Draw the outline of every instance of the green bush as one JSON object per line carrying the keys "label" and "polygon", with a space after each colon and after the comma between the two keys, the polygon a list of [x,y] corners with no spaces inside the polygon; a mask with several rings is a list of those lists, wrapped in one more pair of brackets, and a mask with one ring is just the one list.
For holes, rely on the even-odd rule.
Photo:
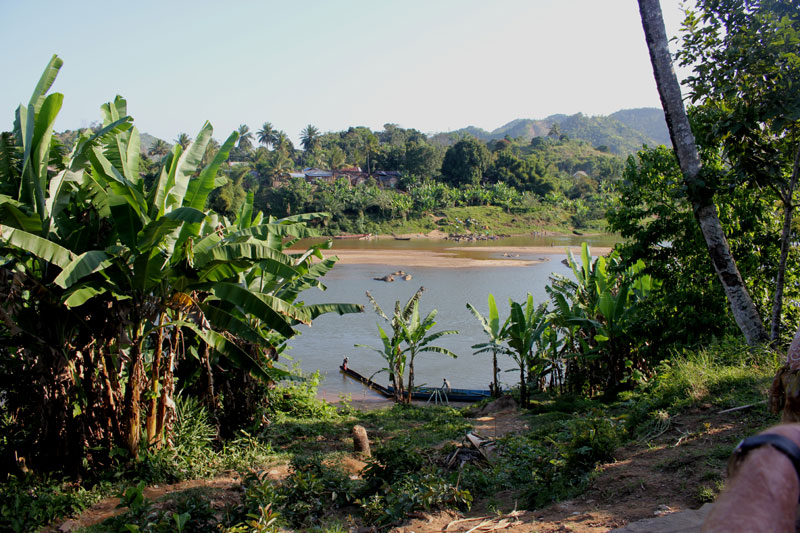
{"label": "green bush", "polygon": [[326,510],[340,507],[354,501],[356,489],[355,484],[341,468],[323,464],[321,455],[297,456],[291,462],[291,473],[278,490],[277,494],[282,513],[291,524],[295,526],[306,525],[323,515]]}
{"label": "green bush", "polygon": [[61,517],[73,516],[81,512],[100,499],[103,493],[109,490],[109,483],[101,483],[90,489],[62,480],[54,480],[46,478],[40,480],[28,479],[20,479],[11,475],[4,483],[0,484],[0,531],[22,532],[35,530]]}
{"label": "green bush", "polygon": [[563,451],[566,458],[566,465],[569,470],[576,472],[586,472],[591,470],[598,464],[612,460],[614,451],[621,444],[624,431],[620,423],[605,416],[600,412],[596,410],[589,415],[577,418],[568,423],[570,438]]}

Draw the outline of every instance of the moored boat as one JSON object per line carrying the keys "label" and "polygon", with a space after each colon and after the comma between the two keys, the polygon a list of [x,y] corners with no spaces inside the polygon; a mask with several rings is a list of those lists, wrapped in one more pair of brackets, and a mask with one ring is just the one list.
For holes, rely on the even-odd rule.
{"label": "moored boat", "polygon": [[[419,400],[428,400],[438,392],[441,396],[449,401],[460,402],[476,402],[492,396],[490,390],[464,389],[451,388],[448,392],[442,388],[426,387],[418,387],[412,393],[412,399]],[[394,388],[381,385],[351,369],[340,366],[340,371],[346,375],[360,382],[383,395],[390,398],[394,397]]]}

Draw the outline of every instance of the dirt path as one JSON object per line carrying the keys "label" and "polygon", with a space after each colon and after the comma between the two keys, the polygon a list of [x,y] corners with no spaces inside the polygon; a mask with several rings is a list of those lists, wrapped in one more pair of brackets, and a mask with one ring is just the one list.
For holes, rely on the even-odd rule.
{"label": "dirt path", "polygon": [[[604,532],[640,520],[700,507],[708,496],[707,491],[720,483],[725,459],[741,435],[752,433],[763,424],[765,414],[760,412],[720,414],[710,408],[694,410],[665,421],[662,432],[645,443],[631,443],[617,450],[615,462],[601,466],[589,489],[579,497],[534,511],[519,509],[511,491],[494,494],[493,500],[500,503],[501,513],[490,511],[484,501],[478,501],[470,512],[462,514],[448,511],[432,514],[423,514],[392,530],[396,533],[418,532],[463,532],[479,526],[475,531],[532,532],[552,533],[557,532],[595,533]],[[233,473],[211,480],[199,480],[146,488],[145,496],[154,500],[166,494],[202,487],[213,491],[213,507],[220,507],[239,498],[239,479]],[[515,409],[506,409],[475,418],[474,432],[488,438],[526,430],[528,422]],[[71,520],[50,531],[69,531],[76,527],[97,523],[119,512],[116,508],[119,498],[109,498],[92,507],[77,520]],[[269,472],[269,477],[278,481],[288,476],[288,468],[284,465],[273,467]],[[346,460],[342,467],[356,475],[364,465],[362,461]]]}
{"label": "dirt path", "polygon": [[[664,432],[647,443],[633,443],[618,449],[615,462],[601,466],[589,489],[582,496],[533,511],[517,509],[511,491],[494,495],[494,500],[500,502],[504,513],[499,515],[486,509],[485,502],[478,502],[469,513],[443,512],[414,519],[391,531],[395,533],[420,532],[464,532],[482,524],[475,532],[487,531],[552,533],[559,532],[594,533],[606,532],[633,522],[703,506],[706,489],[714,487],[722,479],[724,461],[742,434],[752,433],[763,424],[765,415],[757,412],[720,415],[708,407],[674,417]],[[526,423],[515,414],[497,413],[497,425],[507,430],[524,429]],[[495,422],[493,418],[483,423],[483,431],[490,434]]]}

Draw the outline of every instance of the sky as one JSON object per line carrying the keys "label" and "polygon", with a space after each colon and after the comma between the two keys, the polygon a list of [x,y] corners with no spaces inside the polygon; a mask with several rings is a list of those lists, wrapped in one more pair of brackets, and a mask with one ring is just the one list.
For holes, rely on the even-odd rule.
{"label": "sky", "polygon": [[[660,106],[635,0],[308,0],[302,1],[242,0],[230,3],[180,0],[100,1],[0,0],[0,72],[4,73],[0,88],[0,130],[11,129],[15,107],[26,101],[53,53],[65,61],[52,90],[66,95],[55,130],[83,128],[100,119],[99,106],[122,94],[139,130],[172,142],[182,131],[194,136],[206,120],[213,124],[216,138],[223,139],[242,123],[255,132],[268,120],[297,143],[301,130],[310,123],[324,133],[361,125],[380,131],[387,122],[429,133],[452,130],[471,125],[491,130],[518,118],[544,118],[554,113],[604,115],[627,108]],[[683,14],[681,0],[661,0],[668,37],[678,35]]]}

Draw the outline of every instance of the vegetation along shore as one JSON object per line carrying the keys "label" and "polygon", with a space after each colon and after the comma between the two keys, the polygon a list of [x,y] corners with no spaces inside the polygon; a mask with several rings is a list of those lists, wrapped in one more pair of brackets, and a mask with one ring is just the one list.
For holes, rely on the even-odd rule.
{"label": "vegetation along shore", "polygon": [[[799,321],[800,265],[795,210],[800,161],[800,62],[797,51],[800,11],[784,2],[697,2],[688,8],[676,58],[670,55],[657,0],[639,0],[641,16],[664,110],[627,110],[611,117],[553,116],[545,122],[516,121],[497,134],[475,129],[433,135],[387,123],[380,132],[362,126],[325,134],[308,124],[299,149],[269,121],[253,132],[246,124],[218,141],[211,123],[170,143],[139,132],[122,96],[102,105],[98,122],[81,131],[53,131],[65,97],[50,90],[63,64],[53,55],[27,103],[18,106],[12,131],[0,134],[0,530],[97,532],[442,531],[606,531],[645,519],[662,519],[712,503],[726,483],[724,464],[738,440],[784,419],[800,420],[796,369],[784,362]],[[353,342],[381,367],[373,376],[390,400],[318,397],[320,373],[299,370],[285,351],[302,326],[365,312],[376,322],[370,342]],[[337,264],[463,269],[485,269],[486,289],[477,300],[458,302],[480,340],[458,355],[445,342],[464,333],[443,324],[434,300],[409,272],[396,270],[403,283],[384,284],[364,277],[365,291],[340,301],[325,300],[325,283],[336,283]],[[456,365],[473,356],[482,362],[485,399],[466,406],[441,402],[459,386],[419,371],[430,357]],[[566,266],[539,287],[517,287],[510,298],[495,298],[504,267],[533,268],[563,255]],[[684,85],[686,111],[672,61],[692,71]],[[559,241],[559,236],[597,239],[609,235],[608,246]],[[411,400],[425,385],[432,402]],[[514,364],[504,379],[498,359]]]}

